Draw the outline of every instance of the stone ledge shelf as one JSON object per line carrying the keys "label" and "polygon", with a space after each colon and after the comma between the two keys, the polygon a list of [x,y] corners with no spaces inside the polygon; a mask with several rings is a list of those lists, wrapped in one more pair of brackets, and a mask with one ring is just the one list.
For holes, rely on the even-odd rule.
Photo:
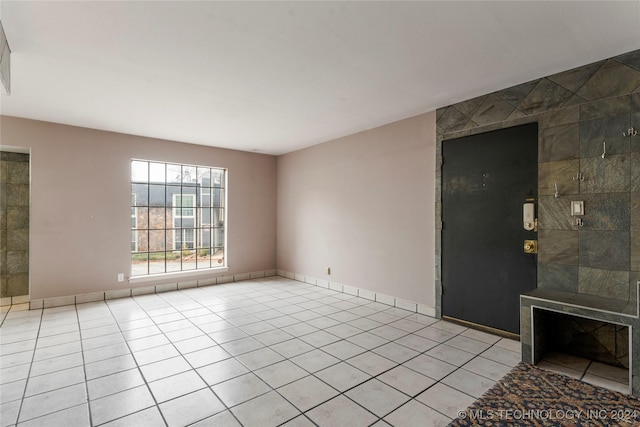
{"label": "stone ledge shelf", "polygon": [[[640,298],[637,296],[635,301],[613,299],[596,296],[538,288],[520,296],[522,361],[528,363],[537,363],[542,356],[544,344],[542,322],[540,314],[546,312],[552,312],[594,320],[628,327],[629,335],[629,393],[640,397]],[[640,282],[638,282],[637,294],[640,294]]]}

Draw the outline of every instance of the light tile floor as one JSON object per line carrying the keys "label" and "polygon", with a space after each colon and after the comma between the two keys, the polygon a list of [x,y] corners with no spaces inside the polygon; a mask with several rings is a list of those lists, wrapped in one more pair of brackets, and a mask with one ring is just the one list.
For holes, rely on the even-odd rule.
{"label": "light tile floor", "polygon": [[1,425],[38,426],[310,426],[445,426],[520,361],[520,343],[347,294],[276,277],[256,280],[40,310],[20,310],[15,307],[0,314],[0,379]]}

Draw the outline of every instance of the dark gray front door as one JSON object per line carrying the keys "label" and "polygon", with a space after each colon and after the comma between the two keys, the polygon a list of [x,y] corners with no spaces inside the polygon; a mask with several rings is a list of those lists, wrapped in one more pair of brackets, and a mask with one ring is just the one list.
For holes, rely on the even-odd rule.
{"label": "dark gray front door", "polygon": [[519,330],[519,295],[536,287],[537,255],[523,253],[524,240],[537,239],[535,231],[526,231],[523,226],[523,205],[529,197],[537,199],[537,124],[534,123],[461,138],[443,141],[442,198],[443,231],[442,236],[442,313],[446,316],[518,334]]}

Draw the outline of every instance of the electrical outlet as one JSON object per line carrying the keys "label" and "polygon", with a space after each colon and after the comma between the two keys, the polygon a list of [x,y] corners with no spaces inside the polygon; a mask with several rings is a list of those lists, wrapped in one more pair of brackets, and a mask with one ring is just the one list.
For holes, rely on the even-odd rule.
{"label": "electrical outlet", "polygon": [[326,274],[329,275],[331,274],[331,269],[332,268],[328,267],[326,269]]}
{"label": "electrical outlet", "polygon": [[125,278],[124,277],[124,273],[119,273],[117,276],[118,283],[119,282],[124,282]]}

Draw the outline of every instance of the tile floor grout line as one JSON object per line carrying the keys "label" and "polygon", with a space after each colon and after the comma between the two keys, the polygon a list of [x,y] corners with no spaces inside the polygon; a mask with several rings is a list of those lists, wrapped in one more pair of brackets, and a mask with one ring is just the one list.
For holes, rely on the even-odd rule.
{"label": "tile floor grout line", "polygon": [[33,354],[32,355],[30,365],[28,370],[23,392],[22,397],[17,413],[16,412],[15,425],[17,425],[20,421],[20,420],[24,403],[27,398],[26,396],[26,392],[29,384],[30,376],[37,349],[37,345],[38,341],[43,318],[45,310],[41,309],[40,314],[40,320],[38,323],[38,330],[34,344]]}
{"label": "tile floor grout line", "polygon": [[[160,414],[162,420],[165,424],[165,426],[168,426],[168,423],[163,413],[159,410],[159,405],[156,398],[153,393],[137,359],[135,358],[134,353],[129,344],[129,343],[124,335],[119,323],[118,323],[116,318],[110,305],[105,301],[107,308],[115,320],[121,335],[129,351],[129,354],[133,360],[140,375],[143,380],[147,390],[153,400],[154,404]],[[133,413],[127,413],[122,416],[115,419],[106,421],[105,423],[114,421],[128,416]],[[133,389],[134,387],[128,389],[117,392],[112,394],[113,395],[120,393],[124,391]],[[147,409],[151,407],[139,409],[136,413]],[[105,396],[101,396],[100,398],[107,397]],[[135,302],[131,296],[130,297],[131,299]]]}

